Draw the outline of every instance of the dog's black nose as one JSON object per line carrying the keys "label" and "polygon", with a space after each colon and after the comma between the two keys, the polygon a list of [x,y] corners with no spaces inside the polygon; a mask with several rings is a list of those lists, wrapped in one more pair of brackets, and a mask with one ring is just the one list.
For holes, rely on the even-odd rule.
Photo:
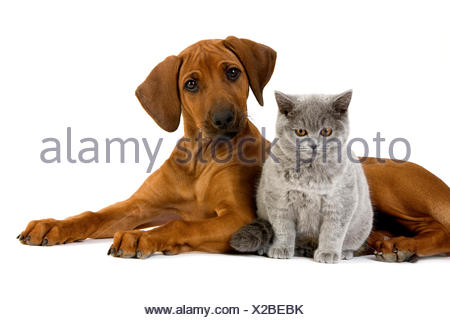
{"label": "dog's black nose", "polygon": [[234,117],[235,115],[233,110],[229,109],[224,109],[226,110],[221,110],[213,113],[211,117],[212,122],[214,126],[220,129],[226,129],[230,128],[234,121]]}

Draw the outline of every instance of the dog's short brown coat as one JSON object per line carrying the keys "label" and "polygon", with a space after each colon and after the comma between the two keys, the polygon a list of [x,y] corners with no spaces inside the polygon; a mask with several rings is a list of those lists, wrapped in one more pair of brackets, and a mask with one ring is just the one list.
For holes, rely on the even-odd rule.
{"label": "dog's short brown coat", "polygon": [[[256,128],[247,118],[246,102],[251,88],[258,102],[263,105],[263,89],[272,75],[276,59],[276,52],[267,46],[249,40],[229,37],[224,40],[205,40],[192,45],[176,56],[170,56],[155,67],[148,77],[136,90],[136,94],[143,107],[163,130],[173,131],[178,128],[181,114],[184,121],[184,136],[167,161],[127,200],[109,206],[97,212],[90,211],[62,220],[48,219],[31,221],[19,237],[22,243],[33,245],[53,245],[91,238],[115,237],[109,253],[115,256],[144,258],[155,252],[170,254],[190,251],[225,252],[231,250],[228,242],[232,234],[255,217],[254,196],[255,186],[268,146]],[[420,166],[408,162],[400,163],[389,160],[382,163],[377,159],[369,158],[363,164],[370,186],[372,200],[377,211],[376,226],[369,239],[369,246],[375,249],[379,260],[402,261],[401,251],[423,256],[450,252],[450,190],[443,182]],[[230,131],[237,133],[231,140],[232,157],[226,161],[216,161],[228,157],[230,147],[225,143],[214,143],[216,137],[223,133],[211,120],[213,113],[230,109],[234,116]],[[226,73],[231,67],[242,71],[237,80],[230,81]],[[193,78],[198,86],[195,92],[186,90],[185,83]],[[161,226],[149,231],[137,230],[149,226]],[[211,159],[213,147],[215,159]],[[188,154],[193,156],[185,162]],[[242,153],[247,161],[242,162]]]}

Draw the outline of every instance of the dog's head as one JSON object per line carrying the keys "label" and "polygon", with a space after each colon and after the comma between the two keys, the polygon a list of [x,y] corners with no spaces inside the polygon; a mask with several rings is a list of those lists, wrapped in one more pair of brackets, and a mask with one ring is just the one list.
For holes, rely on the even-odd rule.
{"label": "dog's head", "polygon": [[185,123],[185,130],[202,131],[208,136],[225,136],[232,138],[245,126],[247,119],[246,101],[248,97],[250,86],[259,104],[263,105],[263,89],[272,75],[276,59],[276,52],[267,46],[245,39],[239,39],[235,37],[229,37],[224,40],[207,40],[201,41],[189,47],[176,56],[170,56],[156,66],[147,78],[136,90],[136,95],[144,108],[160,127],[167,131],[173,132],[179,127],[180,116],[182,111]]}

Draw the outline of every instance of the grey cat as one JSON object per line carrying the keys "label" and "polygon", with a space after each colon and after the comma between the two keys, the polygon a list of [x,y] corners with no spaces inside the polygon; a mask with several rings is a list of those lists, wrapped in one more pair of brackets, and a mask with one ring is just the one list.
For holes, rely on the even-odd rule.
{"label": "grey cat", "polygon": [[360,163],[352,153],[347,154],[347,141],[349,133],[348,109],[352,94],[351,90],[338,95],[288,95],[277,91],[275,95],[279,110],[276,126],[276,135],[279,140],[271,150],[276,159],[269,156],[264,165],[256,196],[258,219],[240,229],[232,238],[230,243],[232,247],[241,252],[258,252],[273,258],[291,258],[294,254],[302,256],[312,256],[315,261],[325,263],[336,263],[342,259],[351,259],[356,251],[364,244],[372,228],[373,214],[368,185]]}

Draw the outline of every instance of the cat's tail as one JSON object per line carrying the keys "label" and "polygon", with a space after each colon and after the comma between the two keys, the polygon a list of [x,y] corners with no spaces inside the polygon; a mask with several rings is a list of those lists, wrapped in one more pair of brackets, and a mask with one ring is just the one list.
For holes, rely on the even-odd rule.
{"label": "cat's tail", "polygon": [[232,237],[230,241],[231,247],[240,252],[255,252],[261,249],[267,245],[272,239],[274,234],[273,229],[270,223],[266,220],[261,219],[257,219],[244,226],[235,233]]}

